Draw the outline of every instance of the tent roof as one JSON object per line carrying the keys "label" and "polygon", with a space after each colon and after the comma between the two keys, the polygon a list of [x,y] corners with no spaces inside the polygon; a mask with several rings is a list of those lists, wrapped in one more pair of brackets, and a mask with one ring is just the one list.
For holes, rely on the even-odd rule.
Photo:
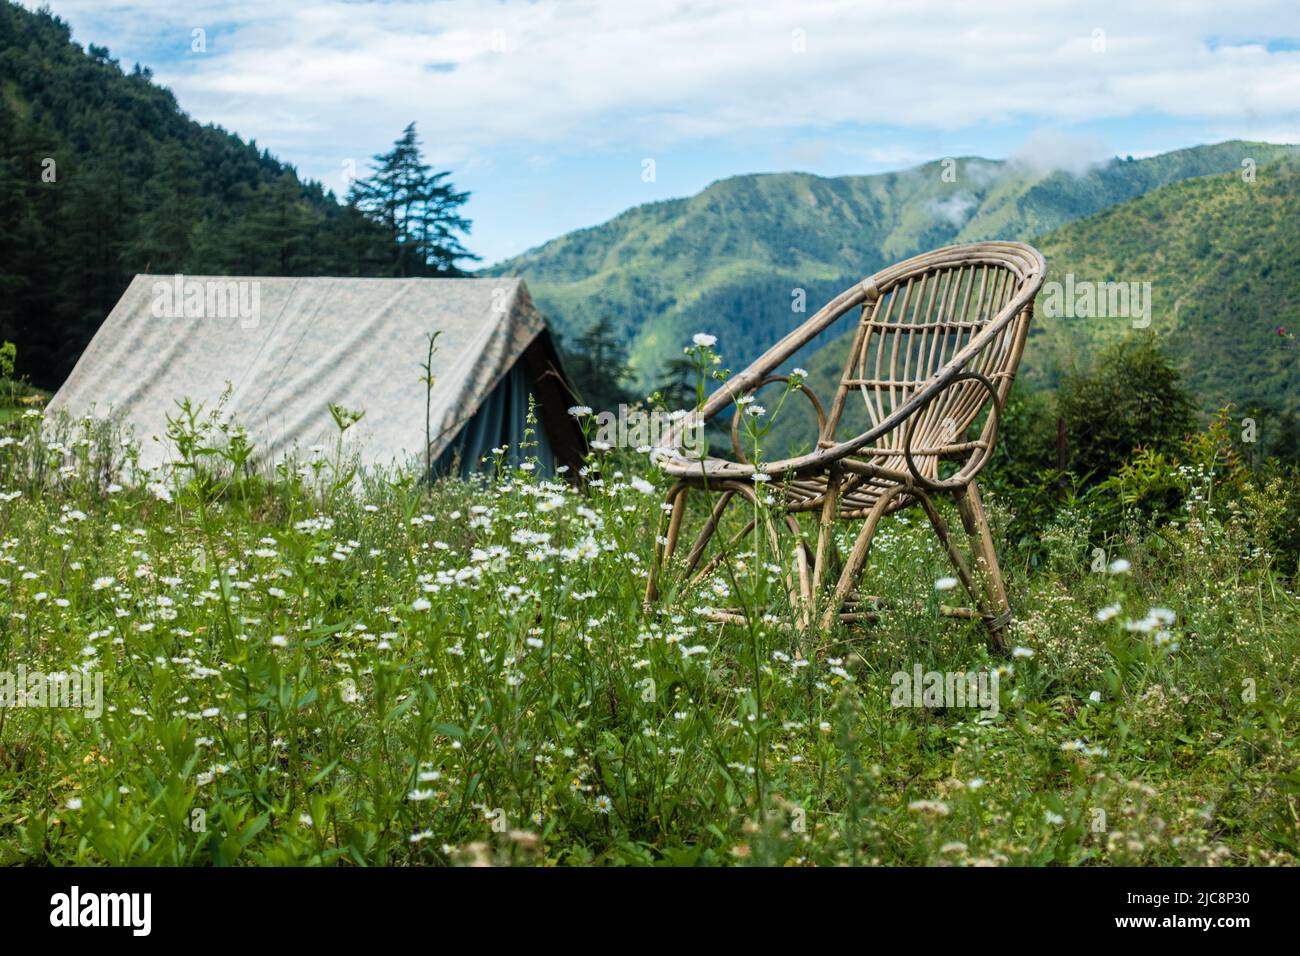
{"label": "tent roof", "polygon": [[280,458],[288,451],[323,444],[332,448],[337,434],[328,403],[366,412],[364,418],[348,432],[347,447],[367,465],[401,465],[423,458],[426,393],[423,367],[430,333],[439,332],[432,364],[430,435],[435,459],[529,346],[548,332],[522,281],[516,278],[435,279],[184,276],[137,275],[107,318],[49,406],[49,412],[113,417],[129,425],[141,447],[141,464],[149,468],[164,461],[169,449],[151,436],[165,436],[167,416],[176,413],[176,401],[185,397],[212,410],[229,388],[224,413],[248,429],[258,457]]}

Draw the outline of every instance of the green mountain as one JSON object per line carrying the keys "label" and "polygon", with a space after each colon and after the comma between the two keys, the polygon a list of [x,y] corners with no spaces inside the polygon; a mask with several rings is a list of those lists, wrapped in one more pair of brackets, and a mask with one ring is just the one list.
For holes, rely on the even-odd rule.
{"label": "green mountain", "polygon": [[[733,370],[746,364],[845,286],[891,262],[948,243],[989,238],[1029,238],[1135,198],[1167,183],[1240,169],[1245,157],[1262,164],[1296,152],[1296,147],[1230,141],[1145,158],[1116,160],[1080,174],[1036,171],[1020,163],[970,158],[934,162],[901,172],[832,178],[795,173],[736,176],[713,184],[693,197],[638,206],[599,226],[570,233],[486,271],[522,275],[553,324],[569,337],[607,315],[627,345],[643,386],[657,382],[657,369],[699,330],[715,334]],[[799,290],[804,291],[806,312],[797,312]]]}
{"label": "green mountain", "polygon": [[[1231,402],[1243,408],[1264,407],[1300,412],[1300,354],[1295,339],[1278,332],[1295,333],[1300,317],[1300,162],[1290,158],[1259,167],[1252,183],[1237,172],[1171,184],[1138,199],[1051,232],[1036,242],[1049,261],[1048,281],[1063,283],[1068,275],[1095,282],[1151,283],[1151,332],[1179,364],[1185,380],[1206,412]],[[1131,332],[1133,323],[1122,318],[1052,318],[1041,318],[1025,354],[1031,381],[1052,385],[1062,367]]]}
{"label": "green mountain", "polygon": [[[1258,167],[1254,182],[1245,182],[1240,172],[1190,179],[1161,187],[1148,194],[1030,240],[1047,256],[1049,268],[1018,377],[1018,388],[1052,387],[1067,368],[1084,365],[1100,348],[1145,328],[1172,357],[1203,411],[1210,413],[1229,403],[1256,416],[1275,417],[1300,414],[1300,348],[1294,335],[1300,324],[1300,159],[1286,158]],[[1149,316],[1137,314],[1083,317],[1064,308],[1065,289],[1073,289],[1076,304],[1085,291],[1112,282],[1150,286],[1137,297],[1150,303]],[[852,342],[847,331],[799,362],[809,372],[809,386],[825,403],[830,401]],[[776,424],[769,443],[775,449],[810,447],[809,426],[798,413]],[[841,429],[846,438],[866,428],[866,416],[860,402],[850,402]],[[1056,310],[1048,309],[1054,295],[1060,297]]]}
{"label": "green mountain", "polygon": [[68,26],[47,11],[33,12],[0,0],[0,230],[0,339],[18,344],[18,369],[42,387],[58,386],[135,272],[257,275],[382,274],[394,251],[383,229],[355,209],[342,206],[317,183],[300,181],[294,169],[218,127],[199,125],[180,110],[171,92],[153,83],[149,70],[138,65],[126,73],[104,48],[73,43]]}

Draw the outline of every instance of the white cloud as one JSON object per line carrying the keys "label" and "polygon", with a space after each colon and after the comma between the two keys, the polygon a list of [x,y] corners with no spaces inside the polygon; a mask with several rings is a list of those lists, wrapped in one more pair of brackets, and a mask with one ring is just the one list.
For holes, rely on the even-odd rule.
{"label": "white cloud", "polygon": [[945,221],[955,227],[960,227],[968,220],[971,212],[978,204],[977,199],[971,194],[961,190],[943,199],[931,200],[928,205],[928,210],[936,219]]}
{"label": "white cloud", "polygon": [[1012,162],[1040,173],[1045,173],[1059,170],[1078,175],[1113,158],[1114,154],[1102,138],[1077,136],[1044,128],[1031,133],[1010,156]]}
{"label": "white cloud", "polygon": [[[347,162],[362,168],[412,120],[418,121],[428,160],[466,180],[480,173],[477,195],[520,196],[514,207],[483,207],[483,226],[502,232],[485,250],[491,258],[643,200],[638,157],[731,152],[732,167],[681,184],[679,195],[727,172],[751,172],[770,160],[780,168],[816,167],[823,156],[847,172],[896,167],[948,155],[953,142],[1021,142],[1026,130],[1121,129],[1107,141],[1053,133],[1032,135],[1016,157],[1039,168],[1085,169],[1112,147],[1123,154],[1141,151],[1128,135],[1150,120],[1166,124],[1175,146],[1240,136],[1290,142],[1300,141],[1300,51],[1257,41],[1300,36],[1293,1],[1172,0],[982,4],[920,0],[536,0],[366,3],[324,0],[48,0],[54,12],[70,20],[77,40],[105,45],[126,62],[142,60],[191,115],[251,138],[336,190]],[[591,152],[616,156],[639,190],[609,188],[607,200],[551,194],[562,182],[551,178]],[[189,53],[191,29],[207,30],[207,52]],[[518,233],[504,231],[535,206],[537,213]],[[584,200],[577,222],[565,219]]]}
{"label": "white cloud", "polygon": [[[417,119],[443,162],[458,162],[509,143],[542,154],[625,144],[650,151],[691,140],[765,129],[833,127],[848,124],[948,130],[1026,119],[1049,126],[1149,113],[1214,120],[1253,111],[1262,124],[1294,129],[1300,94],[1300,52],[1207,43],[1208,38],[1237,35],[1284,36],[1298,31],[1290,3],[1252,3],[1228,9],[1206,2],[1006,5],[838,0],[755,4],[752,0],[677,0],[647,3],[550,2],[352,3],[313,0],[248,3],[199,0],[181,9],[169,0],[54,0],[55,12],[71,17],[83,40],[185,50],[193,26],[208,30],[208,53],[177,58],[155,70],[192,112],[264,141],[385,145],[410,118]],[[1093,30],[1104,30],[1104,52],[1095,52]],[[795,30],[801,30],[807,49],[796,53]]]}

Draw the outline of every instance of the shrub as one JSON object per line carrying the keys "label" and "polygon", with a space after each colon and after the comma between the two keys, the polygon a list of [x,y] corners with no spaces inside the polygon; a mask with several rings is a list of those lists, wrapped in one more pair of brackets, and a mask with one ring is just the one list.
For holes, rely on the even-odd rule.
{"label": "shrub", "polygon": [[1073,473],[1102,479],[1116,473],[1137,448],[1158,452],[1171,452],[1195,425],[1195,406],[1176,369],[1149,335],[1125,340],[1100,355],[1088,369],[1067,374],[1057,396],[1059,414],[1065,420],[1068,439],[1067,466]]}

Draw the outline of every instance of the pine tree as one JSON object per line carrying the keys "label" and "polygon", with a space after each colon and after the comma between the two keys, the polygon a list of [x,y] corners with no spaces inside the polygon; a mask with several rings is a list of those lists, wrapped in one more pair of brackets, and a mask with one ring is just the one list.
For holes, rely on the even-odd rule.
{"label": "pine tree", "polygon": [[697,400],[697,367],[692,359],[683,355],[679,355],[665,361],[662,367],[661,383],[657,389],[665,406],[671,410],[688,410],[694,408]]}
{"label": "pine tree", "polygon": [[469,192],[457,192],[448,180],[449,172],[434,173],[431,166],[424,162],[415,124],[411,122],[389,152],[374,156],[373,175],[354,182],[349,193],[349,204],[383,226],[391,242],[393,253],[390,265],[393,275],[459,275],[456,262],[461,259],[477,259],[460,244],[457,233],[468,233],[471,223],[457,212],[469,198]]}
{"label": "pine tree", "polygon": [[319,224],[323,217],[309,211],[305,204],[300,185],[293,175],[287,172],[272,185],[258,190],[259,197],[254,206],[256,211],[245,227],[257,250],[256,257],[265,274],[286,275],[311,274],[314,264],[306,238]]}
{"label": "pine tree", "polygon": [[179,271],[188,256],[195,227],[200,218],[200,203],[193,187],[199,176],[198,165],[191,153],[174,143],[168,143],[160,149],[154,173],[149,177],[142,191],[142,212],[132,223],[130,239],[125,248],[124,264],[129,272],[173,273]]}
{"label": "pine tree", "polygon": [[596,410],[613,410],[620,404],[630,403],[631,395],[624,385],[630,373],[624,348],[614,331],[612,320],[606,316],[595,321],[564,354],[565,365],[583,401]]}
{"label": "pine tree", "polygon": [[[457,238],[470,228],[457,212],[467,197],[420,163],[413,129],[410,144],[424,189],[413,189],[410,206],[395,212],[410,219],[404,228],[405,249],[395,242],[393,232],[358,208],[346,206],[262,149],[215,126],[201,126],[181,112],[172,93],[154,84],[147,68],[126,71],[102,46],[86,51],[71,41],[69,27],[48,11],[33,12],[0,0],[0,211],[0,338],[17,344],[19,372],[41,387],[56,388],[136,273],[340,275],[446,274],[464,254]],[[57,176],[41,177],[50,159],[57,161]]]}

